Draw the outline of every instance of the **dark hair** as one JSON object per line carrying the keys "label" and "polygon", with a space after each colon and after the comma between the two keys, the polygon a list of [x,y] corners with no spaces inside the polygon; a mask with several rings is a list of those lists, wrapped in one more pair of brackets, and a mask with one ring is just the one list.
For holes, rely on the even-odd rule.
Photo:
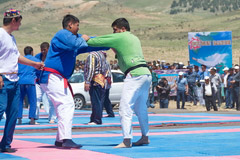
{"label": "dark hair", "polygon": [[130,26],[128,21],[124,18],[120,18],[116,19],[112,24],[112,27],[116,26],[117,28],[121,29],[123,27],[128,31],[130,31]]}
{"label": "dark hair", "polygon": [[28,46],[24,48],[24,54],[27,55],[32,55],[33,49],[31,46]]}
{"label": "dark hair", "polygon": [[69,23],[72,22],[74,24],[78,22],[79,24],[79,19],[76,17],[70,14],[66,15],[65,15],[62,22],[62,26],[65,30],[66,29]]}
{"label": "dark hair", "polygon": [[22,20],[22,16],[20,15],[21,16],[10,18],[4,18],[3,21],[3,25],[5,25],[5,26],[10,24],[14,18],[16,21],[16,22],[20,20],[21,18]]}
{"label": "dark hair", "polygon": [[45,48],[49,48],[49,46],[50,46],[48,42],[44,42],[42,43],[41,43],[40,47],[41,49]]}

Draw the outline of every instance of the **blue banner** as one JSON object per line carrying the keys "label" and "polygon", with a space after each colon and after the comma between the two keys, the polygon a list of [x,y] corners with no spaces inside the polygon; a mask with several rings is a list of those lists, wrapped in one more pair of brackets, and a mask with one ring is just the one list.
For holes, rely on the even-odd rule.
{"label": "blue banner", "polygon": [[190,64],[193,65],[205,65],[209,68],[212,67],[216,67],[219,73],[223,71],[221,70],[225,67],[231,68],[232,66],[232,32],[230,31],[224,31],[222,32],[189,32],[188,35],[188,42],[189,54]]}

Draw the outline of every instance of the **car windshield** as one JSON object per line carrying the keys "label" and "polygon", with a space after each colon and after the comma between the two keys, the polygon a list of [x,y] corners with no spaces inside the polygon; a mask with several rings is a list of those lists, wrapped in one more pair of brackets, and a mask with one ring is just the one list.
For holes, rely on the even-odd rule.
{"label": "car windshield", "polygon": [[70,78],[68,81],[70,82],[68,83],[80,83],[84,82],[84,73],[82,72],[78,73],[74,73]]}
{"label": "car windshield", "polygon": [[116,73],[112,72],[113,81],[114,83],[123,82],[125,77],[124,74],[120,73]]}

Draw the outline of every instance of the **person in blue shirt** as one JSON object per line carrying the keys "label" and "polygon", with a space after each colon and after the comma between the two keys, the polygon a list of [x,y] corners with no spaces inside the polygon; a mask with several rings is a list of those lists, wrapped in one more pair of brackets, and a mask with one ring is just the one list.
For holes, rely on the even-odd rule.
{"label": "person in blue shirt", "polygon": [[228,72],[229,72],[228,77],[227,75],[227,80],[226,95],[226,101],[225,108],[233,108],[233,92],[234,88],[232,83],[230,82],[233,81],[234,73],[234,69],[232,68],[230,68]]}
{"label": "person in blue shirt", "polygon": [[[28,123],[33,125],[38,123],[35,122],[36,114],[36,106],[37,104],[35,82],[36,84],[36,71],[37,71],[34,67],[21,64],[18,65],[19,69],[18,76],[19,76],[20,92],[20,99],[18,117],[18,124],[22,124],[23,105],[24,98],[27,94],[29,104],[30,104],[29,112],[29,116],[30,122]],[[28,46],[24,48],[24,52],[25,56],[24,57],[28,59],[36,62],[40,62],[40,60],[39,60],[33,56],[33,48],[29,46]]]}
{"label": "person in blue shirt", "polygon": [[[51,101],[44,91],[43,90],[40,85],[38,81],[37,81],[36,85],[37,103],[36,117],[38,120],[39,116],[39,113],[41,102],[43,103],[44,109],[48,116],[49,123],[55,123],[56,121],[56,113],[53,105]],[[47,42],[43,42],[42,44],[41,42],[40,48],[41,52],[34,56],[42,62],[44,62],[46,58],[50,44]],[[41,72],[39,71],[38,71],[37,74],[38,80]]]}
{"label": "person in blue shirt", "polygon": [[204,80],[206,76],[209,76],[209,72],[207,71],[207,67],[205,65],[201,65],[202,72],[200,72],[200,80]]}
{"label": "person in blue shirt", "polygon": [[175,83],[177,86],[177,109],[180,109],[180,100],[182,100],[182,104],[181,109],[186,109],[184,108],[185,104],[185,94],[188,94],[188,86],[187,79],[183,77],[184,72],[183,74],[183,72],[179,72],[179,76],[176,80]]}
{"label": "person in blue shirt", "polygon": [[108,48],[101,48],[89,47],[86,41],[90,38],[86,35],[78,34],[79,26],[79,19],[71,14],[67,14],[69,15],[64,16],[62,23],[63,28],[55,34],[51,41],[47,56],[45,62],[45,66],[40,78],[40,85],[46,93],[51,100],[55,108],[57,114],[58,124],[58,129],[55,144],[55,146],[69,149],[72,148],[80,148],[83,146],[72,141],[72,123],[74,112],[75,107],[74,105],[73,94],[67,80],[70,78],[74,70],[77,55],[87,52],[110,49]]}
{"label": "person in blue shirt", "polygon": [[189,71],[188,71],[187,75],[187,79],[189,91],[188,90],[189,96],[190,101],[193,101],[195,106],[196,104],[197,106],[197,103],[199,100],[197,92],[197,88],[196,84],[197,80],[199,83],[200,79],[200,75],[197,72],[193,71],[193,67],[192,66],[188,66]]}

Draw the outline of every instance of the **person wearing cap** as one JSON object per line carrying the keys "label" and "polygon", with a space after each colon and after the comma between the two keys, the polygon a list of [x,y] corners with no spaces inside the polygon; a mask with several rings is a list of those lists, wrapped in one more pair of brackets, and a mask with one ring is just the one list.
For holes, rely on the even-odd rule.
{"label": "person wearing cap", "polygon": [[221,89],[221,85],[222,81],[221,77],[217,72],[216,74],[217,69],[214,67],[212,67],[210,71],[210,80],[215,86],[216,84],[217,89],[216,94],[216,98],[218,102],[218,107],[220,107],[222,102]]}
{"label": "person wearing cap", "polygon": [[181,109],[186,109],[184,108],[185,104],[185,95],[189,94],[188,93],[188,86],[187,79],[183,77],[184,73],[183,72],[179,72],[179,77],[177,77],[176,81],[175,81],[177,93],[177,109],[180,109],[180,99],[182,102]]}
{"label": "person wearing cap", "polygon": [[230,82],[233,81],[234,73],[234,69],[232,68],[231,67],[228,71],[228,75],[226,80],[227,84],[226,86],[226,90],[225,94],[226,92],[226,97],[225,108],[234,108],[233,105],[233,88],[234,90],[233,85],[234,84]]}
{"label": "person wearing cap", "polygon": [[201,86],[200,90],[201,89],[200,93],[201,92],[199,96],[199,103],[204,106],[205,106],[205,100],[203,98],[203,93],[202,95],[203,90],[202,92],[203,89],[202,86],[203,83],[202,82],[206,81],[203,79],[207,76],[209,76],[209,73],[206,68],[208,68],[204,65],[201,65],[200,80]]}
{"label": "person wearing cap", "polygon": [[[228,67],[224,67],[223,72],[224,72],[221,76],[222,79],[224,92],[225,104],[226,105],[226,96],[227,82],[227,78],[229,74],[228,70],[229,72],[229,68]],[[226,106],[224,107],[226,108]]]}
{"label": "person wearing cap", "polygon": [[157,60],[158,68],[161,69],[161,60],[159,59]]}
{"label": "person wearing cap", "polygon": [[210,80],[208,76],[206,76],[205,79],[205,83],[203,85],[203,97],[205,100],[205,104],[207,111],[210,111],[213,106],[214,111],[218,111],[218,109],[216,105],[215,94],[217,89],[214,83],[210,82]]}
{"label": "person wearing cap", "polygon": [[197,103],[199,100],[197,90],[196,82],[199,82],[200,80],[200,76],[197,72],[193,71],[193,67],[192,66],[188,66],[189,72],[188,70],[187,77],[188,86],[189,92],[188,90],[189,96],[189,100],[194,102],[194,105],[197,105]]}
{"label": "person wearing cap", "polygon": [[11,147],[14,132],[18,114],[18,106],[20,99],[20,87],[18,83],[19,76],[17,75],[18,71],[18,63],[32,66],[37,69],[43,69],[44,64],[37,62],[32,61],[22,56],[18,50],[15,38],[12,34],[13,32],[18,30],[21,25],[22,16],[19,11],[14,9],[11,9],[4,12],[3,25],[0,29],[0,65],[0,121],[2,118],[5,111],[6,115],[6,121],[3,134],[2,139],[0,143],[0,148],[1,152],[14,152],[17,150]]}
{"label": "person wearing cap", "polygon": [[[125,73],[126,79],[125,77],[119,108],[119,112],[121,120],[121,124],[123,133],[123,142],[114,147],[116,148],[130,148],[134,145],[142,145],[150,143],[148,138],[149,130],[148,119],[147,102],[149,91],[150,86],[152,79],[151,74],[149,70],[143,55],[141,44],[140,40],[134,35],[130,31],[130,26],[128,21],[124,18],[117,18],[112,24],[113,34],[104,35],[94,38],[89,39],[87,43],[89,46],[108,47],[113,48],[114,52],[116,53],[119,64],[120,69]],[[137,142],[133,143],[131,141],[133,137],[132,134],[132,118],[134,111],[138,118],[140,125],[142,136]]]}
{"label": "person wearing cap", "polygon": [[184,62],[179,62],[178,65],[178,69],[183,69],[184,64],[182,63]]}
{"label": "person wearing cap", "polygon": [[51,41],[47,56],[45,62],[45,66],[43,71],[40,77],[40,86],[51,100],[54,106],[55,110],[57,114],[58,124],[58,129],[55,144],[56,147],[60,147],[68,149],[75,148],[80,148],[83,146],[75,143],[72,139],[72,124],[75,106],[74,105],[73,94],[70,86],[67,80],[70,78],[73,72],[76,60],[77,55],[93,51],[104,50],[108,48],[101,48],[89,47],[86,42],[89,36],[85,35],[78,34],[79,26],[79,19],[71,14],[68,14],[63,17],[62,24],[63,29],[59,30],[54,36]]}
{"label": "person wearing cap", "polygon": [[162,68],[160,69],[165,69],[166,67],[165,68],[166,62],[167,61],[163,60],[161,62],[161,66]]}
{"label": "person wearing cap", "polygon": [[233,108],[236,103],[236,110],[240,111],[238,110],[240,110],[239,101],[239,96],[240,92],[239,94],[240,90],[239,91],[240,87],[240,77],[239,66],[236,66],[234,67],[235,73],[233,77],[233,80],[231,82],[233,85]]}

